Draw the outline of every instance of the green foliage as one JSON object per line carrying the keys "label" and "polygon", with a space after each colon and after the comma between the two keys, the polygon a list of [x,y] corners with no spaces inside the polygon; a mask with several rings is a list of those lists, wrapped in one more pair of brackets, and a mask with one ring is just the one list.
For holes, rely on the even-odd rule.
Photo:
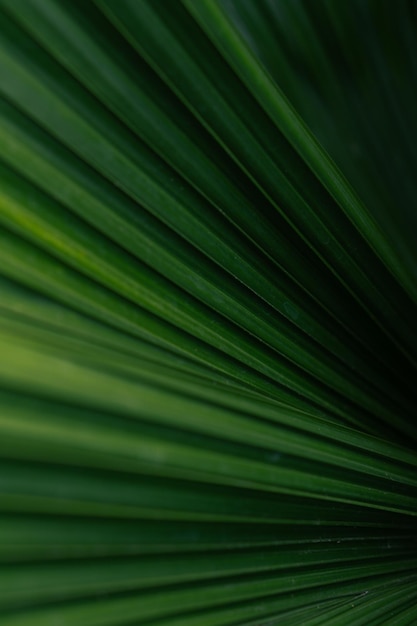
{"label": "green foliage", "polygon": [[146,624],[157,626],[273,626],[414,625],[417,621],[416,585],[417,445],[416,405],[417,317],[415,178],[417,123],[414,90],[417,78],[416,4],[414,0],[27,0],[0,0],[0,622],[6,626],[106,626]]}

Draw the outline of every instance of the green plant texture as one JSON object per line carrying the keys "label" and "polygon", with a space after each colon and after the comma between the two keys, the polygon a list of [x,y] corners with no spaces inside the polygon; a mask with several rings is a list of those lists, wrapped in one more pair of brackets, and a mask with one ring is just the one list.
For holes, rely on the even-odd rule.
{"label": "green plant texture", "polygon": [[0,623],[5,626],[411,626],[417,625],[417,378],[417,0],[0,0]]}

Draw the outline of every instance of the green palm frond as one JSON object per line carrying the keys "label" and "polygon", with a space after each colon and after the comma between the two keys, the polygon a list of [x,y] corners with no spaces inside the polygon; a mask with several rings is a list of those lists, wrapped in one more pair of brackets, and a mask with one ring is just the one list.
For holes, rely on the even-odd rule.
{"label": "green palm frond", "polygon": [[0,564],[0,622],[6,626],[134,626],[246,626],[282,624],[290,626],[411,626],[417,622],[416,582],[417,446],[416,406],[417,314],[415,181],[417,122],[414,89],[417,73],[416,1],[401,0],[88,0],[0,0]]}

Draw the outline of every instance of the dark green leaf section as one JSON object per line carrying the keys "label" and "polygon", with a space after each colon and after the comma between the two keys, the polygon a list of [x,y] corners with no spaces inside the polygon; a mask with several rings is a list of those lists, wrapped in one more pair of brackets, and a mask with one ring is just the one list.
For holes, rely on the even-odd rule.
{"label": "dark green leaf section", "polygon": [[416,79],[414,2],[247,0],[94,0],[0,0],[0,547],[0,622],[8,626],[93,626],[147,624],[156,626],[369,625],[415,624],[417,473],[415,409],[417,348],[414,225],[416,117],[411,84]]}

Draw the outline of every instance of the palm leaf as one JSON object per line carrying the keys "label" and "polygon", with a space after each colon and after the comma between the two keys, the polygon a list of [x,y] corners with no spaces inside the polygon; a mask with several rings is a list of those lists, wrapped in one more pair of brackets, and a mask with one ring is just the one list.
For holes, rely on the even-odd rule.
{"label": "palm leaf", "polygon": [[412,624],[417,620],[415,534],[417,509],[416,406],[417,314],[415,214],[416,117],[412,86],[416,77],[415,2],[248,0],[94,0],[1,0],[0,5],[0,261],[0,464],[0,617],[5,626],[57,624],[92,626],[144,624],[164,626]]}

